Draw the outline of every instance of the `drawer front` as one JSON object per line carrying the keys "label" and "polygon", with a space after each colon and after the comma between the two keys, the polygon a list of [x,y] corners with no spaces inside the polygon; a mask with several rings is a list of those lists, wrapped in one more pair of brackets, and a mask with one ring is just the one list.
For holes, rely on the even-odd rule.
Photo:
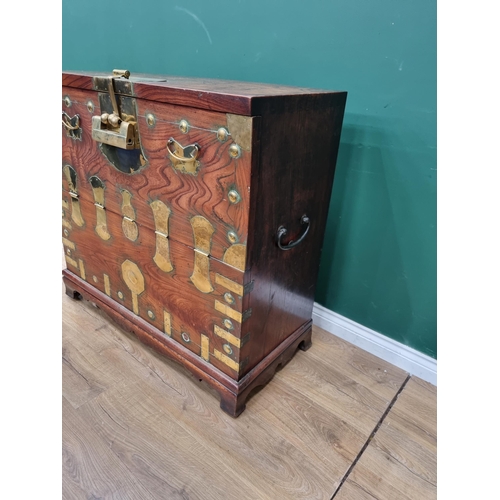
{"label": "drawer front", "polygon": [[[248,233],[253,138],[256,134],[257,118],[231,115],[135,99],[141,148],[133,153],[113,147],[113,156],[92,138],[92,117],[101,115],[99,93],[63,87],[63,118],[70,126],[63,126],[63,166],[62,185],[64,191],[70,191],[69,178],[63,167],[70,165],[77,180],[76,190],[80,201],[96,203],[96,190],[102,189],[105,210],[127,217],[138,226],[162,232],[160,216],[156,210],[160,201],[168,210],[168,237],[192,248],[196,247],[196,226],[192,222],[194,217],[206,218],[213,230],[210,245],[206,252],[222,262],[227,251],[236,244],[239,255],[246,248]],[[139,154],[138,164],[125,172],[131,163],[119,159],[130,154]],[[77,115],[79,130],[69,130]],[[192,161],[182,161],[183,155],[189,159],[197,155],[196,167]],[[228,258],[236,251],[233,247]]]}
{"label": "drawer front", "polygon": [[168,273],[161,269],[154,260],[157,249],[157,234],[147,228],[140,228],[135,242],[123,237],[122,217],[112,212],[106,212],[105,231],[110,237],[104,240],[100,234],[104,231],[97,206],[84,200],[79,201],[77,221],[83,220],[83,225],[77,224],[73,217],[72,197],[63,191],[63,244],[68,269],[108,296],[225,373],[236,380],[246,361],[240,357],[245,320],[251,312],[246,309],[249,287],[245,285],[249,275],[214,259],[207,258],[207,280],[211,289],[204,294],[195,285],[197,251],[174,240],[167,241],[172,268]]}

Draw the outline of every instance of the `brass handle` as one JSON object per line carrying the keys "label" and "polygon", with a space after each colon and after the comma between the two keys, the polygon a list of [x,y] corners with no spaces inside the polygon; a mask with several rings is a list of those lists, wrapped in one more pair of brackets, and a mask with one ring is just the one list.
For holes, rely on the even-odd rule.
{"label": "brass handle", "polygon": [[[190,162],[197,159],[201,148],[197,143],[183,147],[172,138],[167,141],[167,149],[170,156],[179,162]],[[173,144],[176,144],[184,150],[189,148],[193,148],[195,150],[190,152],[190,157],[183,157],[179,156],[168,147]]]}
{"label": "brass handle", "polygon": [[[79,115],[75,115],[72,119],[64,112],[62,112],[62,123],[68,131],[69,130],[77,130],[79,127],[79,119],[80,119]],[[75,125],[72,125],[71,122],[73,120],[75,121]]]}
{"label": "brass handle", "polygon": [[291,241],[285,245],[282,244],[282,238],[286,235],[288,231],[284,226],[280,226],[278,229],[276,237],[277,237],[277,243],[278,247],[282,250],[289,250],[301,243],[307,235],[310,228],[310,220],[308,216],[304,214],[301,219],[301,225],[305,225],[306,227],[303,233],[297,241]]}

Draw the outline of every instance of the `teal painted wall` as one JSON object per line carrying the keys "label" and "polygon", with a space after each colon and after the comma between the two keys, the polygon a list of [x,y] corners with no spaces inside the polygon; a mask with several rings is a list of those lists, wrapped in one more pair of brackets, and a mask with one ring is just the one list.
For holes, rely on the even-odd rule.
{"label": "teal painted wall", "polygon": [[309,0],[172,1],[161,0],[123,1],[97,0],[63,0],[63,69],[109,71],[117,67],[143,72],[267,82],[349,91],[336,176],[320,270],[320,277],[316,299],[319,303],[351,319],[431,356],[436,358],[436,0]]}

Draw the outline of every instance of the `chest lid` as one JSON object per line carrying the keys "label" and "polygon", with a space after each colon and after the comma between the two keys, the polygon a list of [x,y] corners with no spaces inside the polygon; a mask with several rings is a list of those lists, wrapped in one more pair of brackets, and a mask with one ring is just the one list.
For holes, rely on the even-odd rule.
{"label": "chest lid", "polygon": [[[192,78],[168,75],[132,74],[127,71],[127,78],[115,78],[115,93],[153,101],[192,107],[202,109],[250,116],[259,115],[263,105],[267,104],[269,100],[285,96],[294,96],[322,94],[336,94],[336,91],[315,89],[271,84],[200,78]],[[96,72],[87,72],[65,71],[62,75],[62,86],[108,93],[108,89],[110,75]]]}

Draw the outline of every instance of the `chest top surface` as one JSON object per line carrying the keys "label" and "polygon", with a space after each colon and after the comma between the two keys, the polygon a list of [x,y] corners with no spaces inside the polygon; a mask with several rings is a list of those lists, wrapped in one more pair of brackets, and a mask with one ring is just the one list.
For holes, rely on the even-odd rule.
{"label": "chest top surface", "polygon": [[[154,101],[187,106],[202,109],[232,113],[249,116],[260,114],[263,106],[271,100],[282,97],[318,96],[317,97],[346,92],[263,83],[201,78],[197,78],[168,75],[132,74],[128,79],[115,79],[116,92]],[[62,73],[62,86],[87,90],[107,91],[106,82],[110,75],[96,72],[67,71]]]}

